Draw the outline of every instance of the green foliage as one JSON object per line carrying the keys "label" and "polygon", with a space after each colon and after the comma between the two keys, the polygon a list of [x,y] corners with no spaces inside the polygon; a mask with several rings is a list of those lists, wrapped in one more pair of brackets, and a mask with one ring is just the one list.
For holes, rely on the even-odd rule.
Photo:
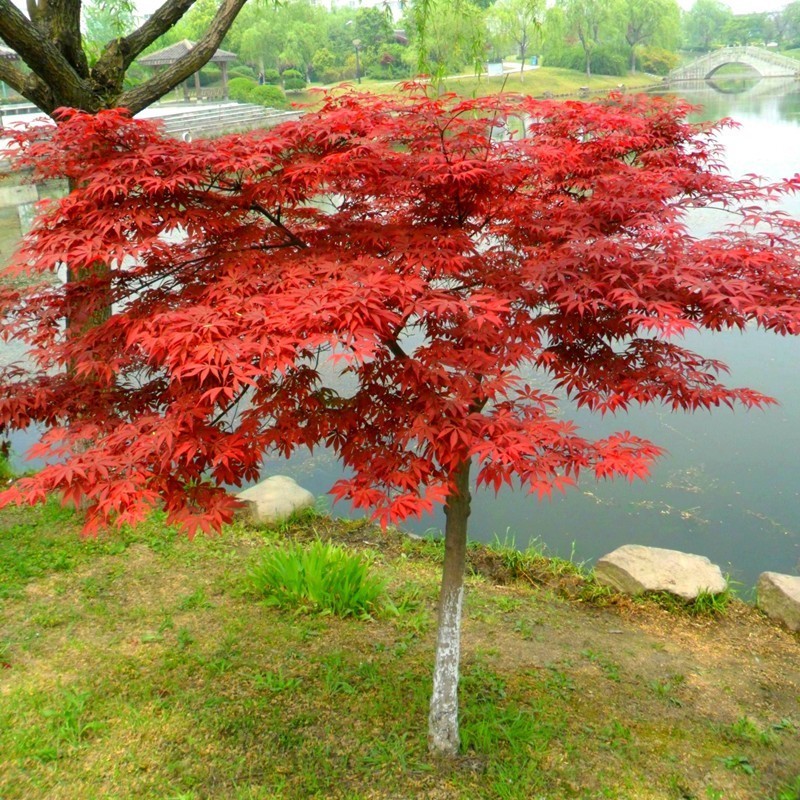
{"label": "green foliage", "polygon": [[710,49],[712,45],[723,40],[724,31],[732,16],[730,8],[719,0],[696,0],[690,11],[684,15],[683,20],[684,46],[690,49],[705,51]]}
{"label": "green foliage", "polygon": [[714,594],[706,591],[701,591],[697,597],[690,605],[689,610],[693,615],[710,617],[719,616],[725,613],[733,597],[732,590],[727,589],[723,592]]}
{"label": "green foliage", "polygon": [[774,800],[800,800],[800,774],[793,780],[786,784],[779,790],[779,793]]}
{"label": "green foliage", "polygon": [[269,547],[259,562],[249,571],[248,582],[251,591],[264,599],[267,604],[304,613],[334,614],[343,617],[352,616],[363,619],[387,607],[386,584],[370,574],[368,561],[362,556],[348,551],[340,546],[316,540],[309,546],[294,543]]}
{"label": "green foliage", "polygon": [[258,88],[257,81],[244,77],[237,77],[232,79],[228,83],[228,92],[231,99],[241,102],[251,102],[250,99],[253,90]]}
{"label": "green foliage", "polygon": [[[627,72],[627,64],[625,55],[620,49],[604,45],[598,45],[591,50],[591,73],[597,75],[604,75],[625,76]],[[560,67],[577,71],[585,71],[586,59],[586,52],[579,46],[561,47],[550,45],[545,48],[543,55],[548,66]]]}
{"label": "green foliage", "polygon": [[755,767],[752,765],[747,757],[740,755],[732,755],[718,759],[726,768],[732,770],[738,770],[747,775],[755,775]]}
{"label": "green foliage", "polygon": [[641,49],[637,53],[637,60],[640,71],[659,75],[665,75],[678,66],[679,60],[677,54],[661,48],[653,47]]}
{"label": "green foliage", "polygon": [[303,75],[298,70],[292,69],[287,69],[282,74],[283,85],[286,91],[299,91],[305,88],[307,84],[307,82]]}
{"label": "green foliage", "polygon": [[259,104],[267,107],[278,108],[284,108],[288,106],[286,96],[280,87],[274,85],[266,84],[253,87],[249,94],[249,102]]}
{"label": "green foliage", "polygon": [[749,717],[743,716],[727,728],[721,731],[722,738],[728,741],[736,743],[752,743],[767,747],[773,747],[777,742],[777,735],[774,729],[763,729]]}
{"label": "green foliage", "polygon": [[256,70],[250,66],[241,64],[237,64],[229,68],[228,73],[229,78],[232,79],[239,77],[250,78],[248,79],[255,80],[257,76]]}
{"label": "green foliage", "polygon": [[280,74],[278,70],[273,68],[268,68],[263,71],[264,84],[275,85],[279,85],[281,81]]}
{"label": "green foliage", "polygon": [[723,615],[734,597],[733,589],[729,588],[722,592],[717,594],[702,591],[695,600],[688,601],[675,595],[664,592],[651,592],[638,596],[642,600],[651,600],[669,612],[678,614],[683,613],[691,616],[714,617]]}

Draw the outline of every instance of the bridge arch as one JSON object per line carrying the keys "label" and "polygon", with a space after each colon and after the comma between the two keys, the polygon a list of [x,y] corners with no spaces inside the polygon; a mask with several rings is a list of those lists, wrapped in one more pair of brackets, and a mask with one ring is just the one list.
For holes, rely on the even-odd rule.
{"label": "bridge arch", "polygon": [[752,69],[762,77],[800,77],[800,61],[773,52],[765,48],[744,46],[723,48],[711,52],[682,67],[672,71],[668,77],[668,81],[694,81],[707,79],[723,66],[730,64],[742,64]]}

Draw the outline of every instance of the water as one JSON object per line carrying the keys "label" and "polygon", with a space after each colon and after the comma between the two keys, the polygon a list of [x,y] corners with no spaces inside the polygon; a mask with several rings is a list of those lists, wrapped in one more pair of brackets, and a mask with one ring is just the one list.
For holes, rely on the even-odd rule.
{"label": "water", "polygon": [[[470,536],[479,541],[514,540],[519,548],[541,539],[553,554],[589,562],[622,544],[637,543],[678,549],[706,555],[748,588],[764,569],[797,575],[800,564],[800,359],[800,341],[752,331],[747,333],[706,334],[687,337],[687,347],[727,363],[732,370],[727,384],[752,387],[777,398],[782,405],[762,411],[718,410],[690,415],[651,408],[603,419],[565,407],[565,414],[578,422],[584,434],[595,437],[626,428],[668,449],[648,481],[599,483],[586,478],[566,495],[541,503],[522,491],[475,491]],[[686,98],[705,107],[703,118],[733,117],[741,126],[721,134],[732,174],[756,173],[776,179],[800,171],[800,87],[791,82],[738,81],[716,92],[704,84],[686,91]],[[300,454],[289,462],[269,461],[264,472],[290,474],[317,495],[323,495],[342,472],[330,454],[322,450],[312,455]],[[5,210],[0,231],[0,255],[8,251],[15,215],[24,227],[27,211]],[[442,527],[443,513],[407,523],[406,527],[419,532]],[[692,222],[700,230],[715,224],[711,215],[701,214]],[[20,452],[32,443],[32,435],[15,439],[13,445]],[[800,216],[800,199],[786,205],[790,212]],[[347,507],[337,506],[335,512],[347,514]]]}
{"label": "water", "polygon": [[[800,567],[800,353],[800,341],[749,330],[745,335],[736,333],[692,335],[685,340],[686,347],[730,365],[729,386],[750,386],[778,399],[781,405],[761,411],[723,410],[685,414],[651,408],[603,419],[589,413],[565,409],[587,435],[599,436],[625,428],[668,449],[647,482],[626,483],[622,481],[598,483],[588,478],[564,496],[540,503],[522,491],[475,491],[470,527],[471,537],[479,541],[514,540],[518,548],[540,539],[553,554],[590,562],[622,544],[633,543],[673,548],[707,556],[747,588],[753,586],[761,570],[797,574]],[[704,109],[695,119],[732,118],[740,125],[721,134],[731,174],[757,173],[773,179],[800,172],[800,88],[794,82],[738,81],[733,85],[719,81],[722,93],[703,84],[681,94]],[[324,494],[341,471],[329,453],[297,456],[290,464],[273,460],[268,467],[291,475],[316,494]],[[419,533],[444,526],[441,510],[435,516],[407,522],[405,526]],[[697,230],[711,229],[720,222],[712,213],[699,213],[692,223]],[[800,216],[800,200],[794,199],[785,207]]]}

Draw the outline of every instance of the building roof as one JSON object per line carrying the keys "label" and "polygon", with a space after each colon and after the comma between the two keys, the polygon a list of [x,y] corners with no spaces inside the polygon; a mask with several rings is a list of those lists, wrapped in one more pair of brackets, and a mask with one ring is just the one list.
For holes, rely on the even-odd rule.
{"label": "building roof", "polygon": [[[195,47],[196,43],[186,40],[182,41],[138,59],[138,63],[145,66],[159,66],[172,64],[189,52]],[[229,62],[237,59],[237,55],[231,52],[218,49],[209,61],[213,63]]]}

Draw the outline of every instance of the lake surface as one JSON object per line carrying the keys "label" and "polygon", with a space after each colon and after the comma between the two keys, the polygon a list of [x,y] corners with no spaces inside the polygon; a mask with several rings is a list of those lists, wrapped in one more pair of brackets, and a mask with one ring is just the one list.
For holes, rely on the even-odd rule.
{"label": "lake surface", "polygon": [[[541,502],[521,491],[475,492],[470,527],[473,540],[513,540],[521,549],[538,539],[552,554],[590,562],[622,544],[634,543],[673,548],[706,555],[749,589],[764,569],[797,575],[800,568],[800,340],[753,332],[693,335],[684,340],[689,348],[727,363],[732,370],[727,384],[751,387],[777,398],[781,405],[763,411],[725,410],[684,414],[649,408],[604,419],[563,406],[565,415],[576,420],[585,435],[600,436],[625,428],[668,449],[647,482],[596,482],[587,478],[564,496]],[[739,81],[713,89],[704,84],[680,93],[705,109],[697,119],[733,118],[740,127],[722,132],[729,170],[735,175],[755,173],[774,179],[800,173],[800,83],[760,81],[756,83]],[[268,461],[264,474],[287,473],[318,495],[324,495],[341,472],[331,454],[323,451],[286,461]],[[30,207],[0,209],[0,261],[10,246],[10,240],[29,219]],[[444,526],[443,512],[405,526],[420,533]],[[713,214],[699,213],[691,222],[699,232],[719,224]],[[13,444],[18,453],[31,443],[32,436],[16,437]],[[785,208],[800,217],[800,199],[794,198]],[[340,504],[333,511],[346,515],[348,509]]]}

